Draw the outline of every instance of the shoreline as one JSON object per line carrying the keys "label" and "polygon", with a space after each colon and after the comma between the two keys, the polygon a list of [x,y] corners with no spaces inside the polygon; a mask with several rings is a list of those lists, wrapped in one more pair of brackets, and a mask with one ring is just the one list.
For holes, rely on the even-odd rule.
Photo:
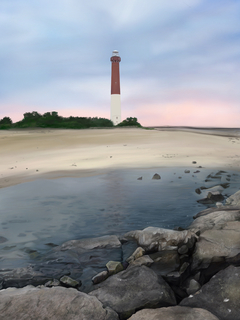
{"label": "shoreline", "polygon": [[84,177],[102,174],[113,170],[161,168],[168,167],[183,167],[187,169],[193,166],[192,161],[198,162],[193,168],[198,166],[236,171],[240,171],[240,138],[229,135],[216,135],[214,131],[206,134],[205,129],[187,128],[186,132],[174,127],[162,129],[147,130],[140,128],[114,128],[114,131],[107,129],[83,129],[79,130],[45,129],[31,129],[4,131],[0,131],[0,188],[8,187],[13,185],[38,179],[54,179],[62,177]]}

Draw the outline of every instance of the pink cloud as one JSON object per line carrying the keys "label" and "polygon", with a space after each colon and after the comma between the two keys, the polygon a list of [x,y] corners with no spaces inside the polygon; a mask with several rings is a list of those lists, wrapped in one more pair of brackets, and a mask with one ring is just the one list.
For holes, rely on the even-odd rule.
{"label": "pink cloud", "polygon": [[196,126],[227,127],[239,127],[240,123],[240,113],[236,105],[219,102],[195,102],[188,101],[184,102],[166,103],[164,105],[160,103],[144,104],[135,109],[139,122],[143,125],[153,126],[155,125],[162,126],[166,125],[173,126]]}

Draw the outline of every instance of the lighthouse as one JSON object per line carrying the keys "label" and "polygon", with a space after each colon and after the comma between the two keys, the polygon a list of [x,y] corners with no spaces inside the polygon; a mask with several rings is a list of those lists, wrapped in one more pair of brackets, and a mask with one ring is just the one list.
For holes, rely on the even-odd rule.
{"label": "lighthouse", "polygon": [[114,50],[110,59],[112,63],[111,68],[111,121],[116,125],[121,122],[121,110],[120,81],[119,62],[120,64],[121,59],[117,50]]}

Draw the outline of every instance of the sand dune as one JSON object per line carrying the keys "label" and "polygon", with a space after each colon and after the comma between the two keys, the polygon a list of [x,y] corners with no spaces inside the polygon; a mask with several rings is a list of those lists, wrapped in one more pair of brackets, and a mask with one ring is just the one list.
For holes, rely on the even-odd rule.
{"label": "sand dune", "polygon": [[[191,129],[183,130],[176,128],[149,130],[137,128],[97,129],[73,130],[49,129],[21,130],[0,131],[0,188],[40,178],[79,177],[100,174],[109,170],[124,168],[142,168],[178,166],[189,168],[198,166],[230,169],[240,171],[240,133],[236,130],[232,134],[231,129],[227,135],[225,129],[223,135],[212,128],[204,131]],[[198,164],[191,164],[195,160]]]}

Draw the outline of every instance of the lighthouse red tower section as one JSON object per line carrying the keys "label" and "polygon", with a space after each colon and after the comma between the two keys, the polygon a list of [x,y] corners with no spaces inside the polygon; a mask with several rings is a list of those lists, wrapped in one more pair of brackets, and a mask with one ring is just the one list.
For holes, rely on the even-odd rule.
{"label": "lighthouse red tower section", "polygon": [[111,78],[111,94],[120,94],[120,78],[119,67],[119,63],[121,60],[122,59],[118,56],[112,56],[110,59],[112,63]]}

